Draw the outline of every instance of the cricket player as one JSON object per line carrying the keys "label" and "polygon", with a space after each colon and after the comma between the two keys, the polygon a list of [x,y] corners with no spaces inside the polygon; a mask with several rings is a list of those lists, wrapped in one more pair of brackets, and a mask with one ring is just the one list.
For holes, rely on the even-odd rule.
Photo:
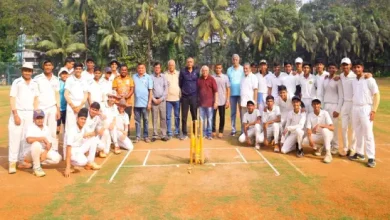
{"label": "cricket player", "polygon": [[131,141],[127,135],[128,133],[129,117],[125,111],[127,104],[126,100],[125,99],[121,99],[117,105],[118,107],[118,112],[119,112],[116,118],[116,126],[117,138],[118,146],[115,146],[114,151],[115,154],[119,154],[121,153],[120,148],[127,149],[125,150],[131,151],[134,149],[133,145]]}
{"label": "cricket player", "polygon": [[113,81],[111,81],[111,79],[112,71],[110,67],[106,67],[104,71],[104,76],[100,79],[99,83],[103,91],[104,96],[104,103],[106,103],[107,99],[107,94],[111,92],[112,90]]}
{"label": "cricket player", "polygon": [[343,90],[343,104],[341,110],[342,135],[343,145],[343,152],[339,155],[344,156],[353,156],[356,151],[356,141],[354,129],[351,126],[351,143],[348,139],[348,134],[349,128],[352,124],[352,113],[353,105],[352,101],[353,95],[353,88],[352,83],[356,78],[356,74],[351,71],[352,64],[350,58],[343,58],[341,62],[342,73],[340,76],[341,81]]}
{"label": "cricket player", "polygon": [[247,110],[246,108],[247,104],[248,101],[251,100],[255,101],[257,100],[258,92],[258,84],[257,77],[251,72],[249,63],[245,63],[244,66],[244,76],[242,80],[241,79],[240,90],[240,96],[242,116],[244,115]]}
{"label": "cricket player", "polygon": [[302,147],[302,142],[304,134],[304,127],[306,120],[306,113],[301,111],[301,101],[298,96],[294,96],[292,99],[293,106],[293,110],[289,111],[287,115],[285,127],[282,134],[282,144],[281,153],[286,154],[292,151],[296,148],[296,144],[298,144],[298,148],[296,153],[297,157],[303,157],[304,155]]}
{"label": "cricket player", "polygon": [[284,77],[288,76],[287,75],[286,73],[282,72],[281,71],[280,63],[276,62],[274,64],[274,77],[272,77],[268,80],[267,84],[268,90],[268,95],[272,95],[273,97],[277,97],[279,93],[278,88],[278,87],[282,85]]}
{"label": "cricket player", "polygon": [[313,99],[316,99],[317,93],[316,89],[317,85],[316,78],[315,76],[311,74],[311,64],[309,63],[304,63],[303,66],[303,74],[300,78],[299,83],[301,87],[301,95],[302,99],[301,100],[304,104],[308,113],[314,112],[313,111],[312,106],[311,104]]}
{"label": "cricket player", "polygon": [[317,59],[316,60],[315,66],[316,70],[316,73],[315,78],[316,76],[317,90],[316,89],[317,94],[316,97],[323,102],[324,90],[324,88],[323,83],[325,79],[329,74],[325,69],[325,63],[323,59],[319,58]]}
{"label": "cricket player", "polygon": [[95,76],[94,77],[95,69],[95,62],[92,58],[88,58],[86,61],[86,70],[85,70],[81,73],[81,77],[85,80],[88,85],[93,81]]}
{"label": "cricket player", "polygon": [[287,88],[283,85],[282,85],[278,87],[279,94],[275,101],[275,105],[279,107],[280,108],[281,116],[281,124],[280,122],[281,127],[281,131],[283,131],[286,124],[287,118],[288,113],[293,110],[293,106],[292,97],[289,96],[291,95],[287,92]]}
{"label": "cricket player", "polygon": [[299,76],[295,75],[292,69],[292,62],[288,62],[288,61],[284,63],[284,68],[286,75],[283,79],[282,77],[282,85],[284,85],[287,89],[287,91],[290,97],[292,97],[295,95],[297,88],[297,87],[299,84]]}
{"label": "cricket player", "polygon": [[244,114],[243,119],[243,134],[240,135],[239,139],[238,139],[240,143],[245,143],[245,142],[250,146],[252,146],[252,138],[255,137],[255,147],[258,151],[260,149],[260,145],[264,140],[262,135],[261,134],[261,115],[260,110],[256,109],[255,104],[253,101],[249,100],[248,102],[247,100],[247,107],[248,111]]}
{"label": "cricket player", "polygon": [[103,106],[106,94],[105,95],[104,90],[100,81],[102,74],[101,69],[98,67],[96,67],[93,74],[94,76],[92,80],[88,80],[89,84],[88,89],[88,102],[90,106],[93,102],[96,102]]}
{"label": "cricket player", "polygon": [[88,109],[83,108],[78,111],[75,129],[69,129],[66,142],[66,168],[64,174],[65,177],[69,177],[71,172],[71,166],[84,166],[85,169],[90,170],[98,170],[102,167],[94,162],[96,153],[97,143],[96,139],[94,137],[97,135],[93,132],[91,133],[87,133],[84,127],[88,116]]}
{"label": "cricket player", "polygon": [[260,67],[261,67],[259,72],[255,74],[257,78],[258,82],[258,99],[257,101],[258,105],[258,109],[262,111],[265,107],[265,100],[268,95],[268,91],[267,82],[272,74],[269,74],[267,68],[267,64],[266,60],[261,60],[260,63]]}
{"label": "cricket player", "polygon": [[56,138],[57,128],[57,120],[61,118],[60,107],[60,103],[59,88],[60,90],[59,80],[53,73],[54,67],[52,61],[46,59],[43,63],[43,73],[38,75],[34,77],[34,81],[38,84],[39,100],[39,104],[38,108],[44,111],[45,118],[44,123],[49,129],[53,139],[53,147],[52,145],[53,150],[58,150],[58,142]]}
{"label": "cricket player", "polygon": [[333,138],[333,132],[334,128],[332,120],[328,112],[321,109],[321,101],[318,99],[314,99],[312,102],[313,112],[309,113],[307,117],[306,125],[307,131],[307,136],[303,139],[302,146],[305,147],[309,146],[316,150],[314,155],[321,156],[323,149],[325,145],[326,153],[325,157],[323,161],[325,163],[329,163],[332,161],[331,146],[331,142]]}
{"label": "cricket player", "polygon": [[11,87],[10,94],[10,99],[11,113],[8,124],[9,140],[9,174],[13,174],[16,173],[16,162],[22,160],[24,146],[24,142],[22,141],[25,136],[25,129],[32,123],[33,117],[33,110],[38,108],[38,84],[31,79],[33,71],[33,66],[30,64],[23,64],[21,71],[22,76],[14,80]]}
{"label": "cricket player", "polygon": [[26,148],[24,154],[23,168],[29,168],[33,167],[33,174],[38,177],[42,177],[46,175],[42,169],[40,164],[58,164],[62,158],[58,152],[52,148],[53,138],[50,130],[44,123],[45,114],[44,111],[39,109],[34,111],[33,115],[34,123],[27,128],[25,141],[27,142]]}
{"label": "cricket player", "polygon": [[108,99],[108,100],[104,106],[102,113],[104,116],[104,127],[106,128],[101,138],[101,140],[103,143],[104,148],[103,149],[99,148],[99,156],[102,158],[106,157],[110,150],[110,147],[112,142],[114,143],[114,147],[117,149],[119,148],[116,127],[116,119],[119,113],[118,108],[115,104],[117,99],[117,94],[115,90],[112,90],[112,92],[108,94],[107,93]]}
{"label": "cricket player", "polygon": [[[101,114],[100,109],[101,111],[101,107],[98,102],[94,102],[90,105],[89,112],[85,125],[84,126],[84,127],[87,134],[95,134],[95,136],[93,137],[88,137],[91,138],[95,138],[97,143],[97,151],[100,158],[106,158],[110,148],[111,140],[108,133],[107,128],[104,124],[105,115]],[[104,137],[106,131],[107,132],[109,141],[108,146],[107,147],[105,136]]]}
{"label": "cricket player", "polygon": [[269,145],[269,141],[274,140],[274,152],[279,152],[280,147],[279,146],[280,129],[281,115],[280,109],[278,106],[274,105],[274,97],[270,95],[271,96],[267,96],[266,101],[266,107],[265,111],[262,112],[263,133],[264,139],[264,145],[267,146]]}
{"label": "cricket player", "polygon": [[67,70],[69,74],[73,74],[74,70],[74,66],[75,62],[74,58],[71,57],[67,57],[64,61],[64,65],[63,69],[64,68]]}
{"label": "cricket player", "polygon": [[323,84],[323,88],[324,94],[323,98],[324,106],[324,110],[328,112],[331,117],[334,127],[334,132],[333,138],[331,144],[331,153],[334,155],[339,153],[338,130],[338,122],[341,110],[343,103],[343,90],[341,81],[335,79],[337,70],[337,65],[334,63],[329,63],[328,68],[329,76],[324,79]]}
{"label": "cricket player", "polygon": [[365,79],[363,75],[364,67],[364,63],[360,60],[356,60],[353,65],[357,78],[352,82],[353,90],[353,96],[352,123],[355,131],[357,142],[357,150],[354,155],[349,157],[349,159],[354,160],[364,160],[364,148],[366,149],[366,153],[368,158],[367,166],[372,168],[376,166],[375,157],[375,141],[373,131],[373,123],[380,101],[380,95],[378,86],[374,78]]}

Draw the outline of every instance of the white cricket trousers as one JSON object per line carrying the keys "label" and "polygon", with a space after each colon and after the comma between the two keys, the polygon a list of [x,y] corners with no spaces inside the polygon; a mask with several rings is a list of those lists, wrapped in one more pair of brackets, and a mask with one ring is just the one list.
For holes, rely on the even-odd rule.
{"label": "white cricket trousers", "polygon": [[98,151],[102,151],[106,154],[108,154],[110,150],[111,144],[113,142],[115,146],[118,146],[118,142],[117,131],[115,127],[113,130],[105,129],[104,133],[103,134],[100,138],[100,140],[98,146]]}
{"label": "white cricket trousers", "polygon": [[[29,148],[25,154],[25,155],[24,159],[33,162],[33,168],[35,169],[41,167],[41,162],[40,157],[41,155],[45,150],[44,146],[39,142],[33,142],[31,145],[30,150]],[[60,154],[56,151],[52,149],[50,149],[47,154],[47,157],[45,161],[42,161],[43,164],[58,164],[61,160],[62,158]]]}
{"label": "white cricket trousers", "polygon": [[[93,163],[94,161],[98,143],[99,140],[95,137],[87,139],[86,139],[82,145],[83,146],[77,147],[72,147],[71,154],[71,164],[75,166],[84,166],[88,164],[89,163]],[[88,156],[84,155],[88,152]]]}
{"label": "white cricket trousers", "polygon": [[328,112],[331,117],[333,124],[334,128],[333,135],[334,133],[333,138],[331,143],[331,147],[335,149],[337,149],[339,148],[338,133],[339,121],[339,117],[335,118],[333,116],[333,111],[334,113],[337,109],[338,104],[326,103],[325,102],[324,109],[324,110]]}
{"label": "white cricket trousers", "polygon": [[358,106],[354,105],[353,107],[352,118],[352,123],[355,130],[356,138],[357,142],[356,147],[356,152],[362,155],[364,155],[364,146],[366,149],[366,153],[368,158],[371,159],[375,159],[375,143],[373,131],[373,121],[370,121],[369,115],[370,115],[371,110],[371,106],[367,105],[363,106]]}
{"label": "white cricket trousers", "polygon": [[12,162],[23,161],[25,140],[24,139],[26,130],[33,122],[33,111],[23,111],[17,110],[18,116],[19,116],[21,120],[21,124],[17,126],[15,123],[13,114],[11,113],[9,120],[8,126],[9,140],[9,162]]}
{"label": "white cricket trousers", "polygon": [[[333,138],[333,132],[326,128],[322,128],[319,134],[312,134],[311,136],[315,145],[315,146],[317,149],[323,146],[325,147],[326,151],[330,151],[331,149],[331,142]],[[310,147],[309,141],[308,137],[305,137],[302,142],[302,147]]]}
{"label": "white cricket trousers", "polygon": [[[250,139],[251,138],[255,137],[255,140],[256,144],[263,143],[264,141],[264,136],[261,132],[261,126],[260,124],[256,124],[255,127],[249,128],[247,132],[247,133]],[[246,139],[246,137],[245,133],[244,133],[240,135],[239,139],[238,139],[240,143],[245,143]]]}
{"label": "white cricket trousers", "polygon": [[312,101],[314,99],[310,98],[303,98],[301,99],[305,106],[305,109],[307,113],[307,115],[312,112],[313,112]]}
{"label": "white cricket trousers", "polygon": [[131,141],[127,136],[128,135],[125,135],[121,132],[120,131],[116,131],[117,135],[116,134],[118,144],[119,146],[120,147],[127,150],[132,151],[134,147],[133,146],[133,145]]}
{"label": "white cricket trousers", "polygon": [[[276,145],[277,144],[279,143],[280,131],[280,127],[281,127],[280,123],[274,123],[269,125],[268,124],[267,131],[267,140],[270,141],[271,141],[273,137]],[[261,135],[264,137],[264,133],[262,131]]]}
{"label": "white cricket trousers", "polygon": [[[57,129],[57,121],[56,119],[57,109],[56,105],[55,105],[45,109],[41,109],[45,112],[44,125],[45,125],[49,128],[52,139],[57,139],[56,135]],[[52,149],[58,151],[58,142],[54,143],[52,143]]]}
{"label": "white cricket trousers", "polygon": [[[63,149],[64,161],[66,158],[66,153],[67,141],[66,143],[67,138],[67,134],[70,128],[71,129],[76,129],[77,123],[77,113],[74,113],[73,109],[67,103],[66,113],[65,132],[64,131]],[[73,103],[76,107],[77,106],[81,104],[81,101],[73,101]]]}
{"label": "white cricket trousers", "polygon": [[[304,131],[301,129],[297,129],[295,130],[287,133],[282,146],[281,151],[284,154],[286,154],[290,152],[295,150],[296,146],[296,143],[298,143],[298,148],[301,149],[302,149],[302,139],[303,141]],[[282,139],[283,141],[283,138]]]}
{"label": "white cricket trousers", "polygon": [[354,151],[356,151],[356,140],[354,128],[351,127],[351,133],[352,141],[351,139],[352,144],[350,145],[349,146],[348,133],[349,128],[352,124],[352,111],[353,105],[351,101],[344,101],[341,112],[342,132],[343,147],[344,151],[348,151],[348,149],[350,149]]}

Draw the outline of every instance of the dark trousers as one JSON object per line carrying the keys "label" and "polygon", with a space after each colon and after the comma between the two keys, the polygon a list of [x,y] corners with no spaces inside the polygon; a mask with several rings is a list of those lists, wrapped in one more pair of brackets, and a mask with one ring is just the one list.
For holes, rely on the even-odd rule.
{"label": "dark trousers", "polygon": [[219,133],[223,133],[224,129],[225,121],[225,105],[221,106],[218,106],[218,108],[213,110],[213,118],[212,131],[213,133],[216,132],[216,116],[218,111],[219,113]]}
{"label": "dark trousers", "polygon": [[190,97],[182,97],[181,100],[181,105],[182,113],[181,111],[182,121],[182,132],[184,136],[188,135],[187,126],[188,109],[189,111],[190,109],[192,120],[197,120],[197,96],[192,96]]}
{"label": "dark trousers", "polygon": [[66,110],[64,111],[60,111],[60,116],[61,116],[59,120],[57,120],[57,126],[60,126],[62,122],[62,125],[63,123],[65,128],[66,116]]}

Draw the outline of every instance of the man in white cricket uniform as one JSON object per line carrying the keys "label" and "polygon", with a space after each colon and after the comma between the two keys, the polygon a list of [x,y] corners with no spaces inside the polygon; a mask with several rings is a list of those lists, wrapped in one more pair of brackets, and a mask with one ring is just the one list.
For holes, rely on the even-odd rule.
{"label": "man in white cricket uniform", "polygon": [[267,68],[267,64],[266,60],[261,60],[260,63],[260,70],[256,75],[258,82],[258,100],[257,98],[258,109],[262,111],[264,109],[265,105],[265,100],[268,95],[268,91],[267,82],[272,75],[269,74]]}
{"label": "man in white cricket uniform", "polygon": [[313,112],[312,106],[311,104],[313,99],[316,99],[317,92],[316,89],[317,85],[315,76],[311,74],[311,64],[307,63],[303,63],[303,70],[304,74],[300,77],[299,83],[301,87],[301,95],[302,99],[301,100],[304,104],[307,111],[309,113]]}
{"label": "man in white cricket uniform", "polygon": [[38,86],[36,82],[31,79],[33,71],[33,66],[30,64],[23,64],[21,72],[22,72],[22,76],[14,80],[11,87],[10,94],[10,99],[11,113],[8,124],[9,144],[9,153],[8,157],[9,163],[9,173],[12,174],[16,173],[16,162],[22,160],[24,145],[24,141],[22,141],[25,136],[25,130],[33,121],[33,110],[38,107]]}
{"label": "man in white cricket uniform", "polygon": [[127,108],[127,104],[125,99],[121,99],[117,105],[118,107],[118,112],[119,112],[116,118],[116,126],[117,138],[118,146],[114,148],[114,152],[115,154],[119,154],[121,153],[120,148],[123,148],[127,150],[132,151],[134,147],[131,141],[127,135],[128,132],[129,118],[128,114],[125,111],[126,106]]}
{"label": "man in white cricket uniform", "polygon": [[107,99],[107,94],[111,93],[113,86],[113,80],[111,80],[112,71],[110,67],[106,67],[104,71],[104,75],[105,76],[101,77],[100,82],[99,82],[102,89],[103,93],[105,97],[104,98],[104,103],[106,103]]}
{"label": "man in white cricket uniform", "polygon": [[324,91],[324,87],[323,84],[326,77],[330,75],[329,74],[325,69],[325,63],[323,59],[317,59],[316,62],[315,66],[316,70],[316,76],[315,74],[317,86],[317,93],[316,97],[321,101],[323,102]]}
{"label": "man in white cricket uniform", "polygon": [[258,151],[260,148],[260,144],[264,141],[263,136],[262,134],[261,136],[261,114],[259,110],[255,108],[255,104],[252,100],[248,100],[250,101],[247,101],[247,107],[248,111],[243,115],[244,130],[243,134],[240,135],[239,139],[238,139],[240,143],[245,143],[245,142],[250,146],[252,146],[252,139],[255,138],[255,147]]}
{"label": "man in white cricket uniform", "polygon": [[364,160],[364,148],[366,149],[366,153],[368,158],[367,166],[372,168],[376,166],[375,157],[375,141],[373,131],[373,123],[377,109],[379,105],[380,101],[380,95],[378,86],[374,78],[365,79],[363,75],[364,63],[357,59],[354,63],[354,68],[357,78],[353,82],[353,102],[352,123],[355,130],[357,142],[357,147],[355,155],[349,157],[349,159],[354,160]]}
{"label": "man in white cricket uniform", "polygon": [[280,122],[281,127],[281,131],[283,131],[286,124],[287,118],[288,113],[293,110],[293,106],[292,97],[289,96],[291,95],[287,92],[287,88],[283,85],[282,85],[278,87],[279,93],[279,94],[275,100],[275,105],[279,107],[280,108],[281,116],[281,124]]}
{"label": "man in white cricket uniform", "polygon": [[316,150],[315,153],[316,156],[321,156],[323,149],[325,145],[326,153],[325,157],[323,161],[325,163],[329,163],[332,161],[331,146],[331,142],[333,138],[333,132],[334,128],[333,123],[328,112],[324,110],[321,110],[321,101],[318,99],[314,99],[312,102],[313,112],[309,113],[306,120],[307,136],[303,139],[302,146],[307,147],[309,146]]}
{"label": "man in white cricket uniform", "polygon": [[79,110],[77,116],[76,125],[73,129],[69,130],[66,143],[66,168],[64,174],[65,177],[69,177],[71,172],[71,165],[79,167],[82,166],[87,170],[98,170],[102,167],[94,162],[97,146],[97,142],[95,138],[93,138],[97,135],[93,132],[87,133],[84,127],[88,116],[88,109],[84,108]]}
{"label": "man in white cricket uniform", "polygon": [[81,77],[85,80],[88,85],[94,80],[95,64],[94,60],[90,58],[89,57],[86,61],[86,66],[87,66],[86,70],[85,70],[81,73]]}
{"label": "man in white cricket uniform", "polygon": [[250,64],[245,62],[244,67],[244,77],[241,81],[240,87],[241,103],[241,107],[242,115],[246,113],[247,111],[247,102],[250,100],[257,100],[258,90],[258,84],[257,77],[252,73],[251,72]]}
{"label": "man in white cricket uniform", "polygon": [[45,119],[44,111],[39,109],[34,111],[33,115],[34,123],[27,128],[25,141],[27,142],[26,148],[24,154],[24,162],[23,166],[26,168],[30,168],[33,167],[33,174],[38,177],[42,177],[46,175],[42,169],[40,164],[58,164],[61,160],[61,156],[57,151],[52,148],[53,138],[50,130],[44,123],[44,117]]}
{"label": "man in white cricket uniform", "polygon": [[53,63],[49,60],[43,61],[43,73],[38,75],[34,77],[34,81],[38,84],[39,98],[39,104],[38,108],[44,111],[45,119],[44,123],[49,129],[52,136],[53,141],[52,145],[52,149],[58,151],[58,141],[56,137],[57,129],[57,120],[60,119],[60,103],[59,88],[60,90],[59,80],[52,72],[54,68]]}
{"label": "man in white cricket uniform", "polygon": [[296,153],[297,157],[303,157],[304,155],[302,147],[302,142],[304,134],[304,128],[306,120],[306,113],[301,111],[301,99],[297,96],[292,97],[293,106],[293,110],[289,111],[287,116],[285,129],[283,129],[282,138],[282,144],[281,153],[286,154],[292,151],[296,148],[296,144],[298,144],[298,148]]}
{"label": "man in white cricket uniform", "polygon": [[[350,58],[343,58],[341,62],[341,67],[343,72],[340,76],[341,81],[343,90],[343,103],[341,111],[342,134],[343,146],[343,152],[339,155],[346,156],[351,156],[355,154],[356,150],[356,141],[354,129],[352,127],[352,112],[353,106],[352,102],[353,92],[353,88],[352,83],[356,78],[356,74],[351,71],[352,64]],[[349,142],[349,137],[348,132],[351,125],[351,142]]]}
{"label": "man in white cricket uniform", "polygon": [[102,113],[105,117],[104,122],[104,127],[106,128],[101,138],[102,143],[103,142],[105,147],[104,147],[103,151],[99,151],[99,156],[104,158],[109,152],[112,141],[114,143],[114,147],[117,149],[119,148],[118,141],[116,126],[116,119],[118,115],[119,115],[118,108],[115,104],[117,98],[117,94],[115,90],[112,90],[111,93],[107,94],[108,98],[108,100],[105,104],[103,108]]}
{"label": "man in white cricket uniform", "polygon": [[268,91],[268,95],[272,95],[274,97],[278,97],[279,94],[278,87],[282,85],[283,80],[287,75],[287,74],[283,72],[282,73],[280,68],[281,68],[279,63],[274,63],[274,77],[270,78],[267,83]]}
{"label": "man in white cricket uniform", "polygon": [[104,89],[101,83],[100,82],[101,76],[102,74],[100,68],[96,67],[94,71],[94,78],[88,83],[90,83],[88,87],[88,102],[90,106],[93,102],[96,102],[100,104],[101,106],[104,105],[104,102],[106,94],[104,93]]}
{"label": "man in white cricket uniform", "polygon": [[279,144],[280,130],[281,115],[279,106],[274,105],[274,96],[267,96],[266,101],[266,109],[262,112],[262,116],[264,143],[265,146],[268,146],[270,141],[274,138],[274,152],[279,152],[279,148],[280,148]]}
{"label": "man in white cricket uniform", "polygon": [[294,75],[294,73],[292,69],[292,63],[290,62],[285,62],[284,65],[284,67],[286,75],[283,79],[282,77],[282,85],[284,85],[287,89],[287,91],[290,97],[294,97],[296,92],[297,87],[299,84],[299,77],[298,75]]}
{"label": "man in white cricket uniform", "polygon": [[337,71],[337,65],[334,63],[330,63],[328,67],[329,73],[329,77],[325,78],[323,84],[324,97],[323,98],[324,106],[324,110],[328,112],[332,119],[334,127],[334,134],[333,139],[331,143],[331,152],[333,155],[339,153],[338,131],[339,117],[343,103],[343,90],[341,81],[335,79],[335,75]]}
{"label": "man in white cricket uniform", "polygon": [[101,105],[97,102],[93,102],[90,106],[87,119],[85,124],[84,127],[87,135],[88,134],[95,134],[95,136],[90,138],[94,138],[97,143],[97,152],[99,152],[99,157],[103,158],[107,157],[108,152],[109,152],[111,141],[108,131],[107,132],[110,143],[107,146],[105,137],[104,136],[106,131],[108,127],[105,127],[104,124],[105,115],[101,114],[100,109],[101,111]]}

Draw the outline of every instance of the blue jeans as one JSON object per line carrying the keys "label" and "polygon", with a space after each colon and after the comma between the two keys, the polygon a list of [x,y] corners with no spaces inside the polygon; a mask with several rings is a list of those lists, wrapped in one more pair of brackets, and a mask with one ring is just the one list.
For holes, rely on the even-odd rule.
{"label": "blue jeans", "polygon": [[143,119],[143,138],[148,138],[148,119],[149,113],[146,107],[145,108],[139,107],[134,107],[135,122],[136,128],[136,137],[139,138],[141,137],[141,116]]}
{"label": "blue jeans", "polygon": [[[237,109],[237,105],[239,106],[241,105],[240,100],[240,96],[232,96],[230,97],[231,115],[231,119],[232,133],[236,133],[236,121]],[[240,113],[240,120],[242,124],[242,118]],[[241,111],[240,112],[241,114]]]}
{"label": "blue jeans", "polygon": [[166,112],[167,128],[167,132],[168,136],[172,136],[172,124],[171,120],[172,110],[172,108],[174,112],[175,128],[175,135],[179,135],[180,133],[180,115],[179,117],[180,109],[180,101],[167,101],[166,104]]}
{"label": "blue jeans", "polygon": [[200,117],[203,122],[203,135],[207,137],[211,137],[212,128],[213,114],[213,108],[211,107],[200,107]]}

